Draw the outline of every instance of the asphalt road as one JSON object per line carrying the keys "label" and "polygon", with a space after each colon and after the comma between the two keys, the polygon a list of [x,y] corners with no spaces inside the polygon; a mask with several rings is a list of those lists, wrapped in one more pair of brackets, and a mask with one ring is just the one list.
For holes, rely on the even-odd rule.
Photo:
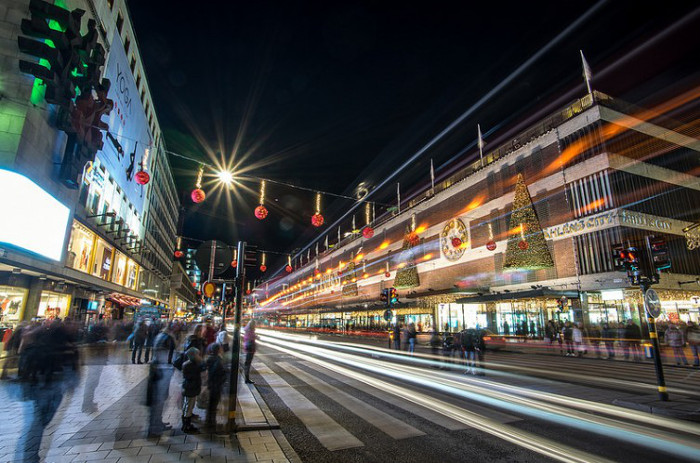
{"label": "asphalt road", "polygon": [[[653,366],[649,363],[618,362],[512,353],[490,353],[484,377],[465,373],[462,365],[452,365],[450,370],[440,369],[426,357],[420,365],[404,354],[383,350],[384,342],[359,343],[334,337],[305,336],[260,330],[260,347],[254,365],[256,386],[279,422],[284,434],[304,462],[330,462],[573,461],[696,461],[700,458],[699,427],[693,423],[661,418],[612,406],[613,399],[641,393],[647,385],[653,386]],[[673,387],[690,389],[697,380],[693,369],[679,369],[671,375]],[[625,382],[638,385],[637,390]]]}

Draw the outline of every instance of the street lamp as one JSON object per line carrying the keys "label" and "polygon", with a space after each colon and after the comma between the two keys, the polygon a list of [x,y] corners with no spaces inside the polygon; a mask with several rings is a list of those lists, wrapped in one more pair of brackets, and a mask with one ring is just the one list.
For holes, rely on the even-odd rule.
{"label": "street lamp", "polygon": [[224,170],[219,172],[218,172],[217,176],[219,180],[223,183],[227,185],[230,185],[233,181],[233,174],[229,171]]}

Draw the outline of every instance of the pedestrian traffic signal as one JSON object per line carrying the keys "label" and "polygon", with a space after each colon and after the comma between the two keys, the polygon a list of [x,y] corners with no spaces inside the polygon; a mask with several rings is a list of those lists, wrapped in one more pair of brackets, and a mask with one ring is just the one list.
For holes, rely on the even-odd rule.
{"label": "pedestrian traffic signal", "polygon": [[625,263],[626,257],[626,250],[623,245],[617,244],[612,246],[612,254],[613,266],[615,271],[626,271],[626,267]]}
{"label": "pedestrian traffic signal", "polygon": [[656,272],[659,272],[671,268],[671,262],[667,243],[664,238],[650,236],[648,240],[649,242],[650,256],[652,265]]}
{"label": "pedestrian traffic signal", "polygon": [[395,305],[399,302],[398,299],[398,293],[396,289],[396,288],[391,287],[393,288],[389,288],[388,303],[390,307]]}

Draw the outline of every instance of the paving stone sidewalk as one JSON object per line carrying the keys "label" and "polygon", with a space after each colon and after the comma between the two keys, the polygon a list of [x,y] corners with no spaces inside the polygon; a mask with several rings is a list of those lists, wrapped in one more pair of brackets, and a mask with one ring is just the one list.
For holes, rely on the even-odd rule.
{"label": "paving stone sidewalk", "polygon": [[[179,431],[181,408],[180,384],[182,376],[176,371],[171,378],[169,397],[163,410],[163,421],[171,423],[174,429],[165,431],[160,437],[147,438],[149,408],[145,405],[148,365],[134,365],[123,362],[112,364],[104,365],[83,365],[78,375],[67,372],[52,383],[33,386],[13,381],[0,381],[0,462],[82,462],[86,461],[159,463],[164,462],[296,462],[300,461],[276,425],[272,416],[257,392],[242,383],[237,424],[255,429],[231,434],[205,433],[186,435]],[[225,402],[220,408],[219,427],[224,423]],[[204,410],[195,409],[195,413],[204,416]]]}

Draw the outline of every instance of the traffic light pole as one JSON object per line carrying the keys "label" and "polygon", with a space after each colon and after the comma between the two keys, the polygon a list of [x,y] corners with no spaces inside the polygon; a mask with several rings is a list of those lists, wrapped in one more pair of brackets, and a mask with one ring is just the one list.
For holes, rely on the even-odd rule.
{"label": "traffic light pole", "polygon": [[641,282],[640,286],[642,293],[642,300],[644,300],[645,309],[645,313],[649,335],[652,345],[652,352],[655,369],[657,380],[657,386],[660,400],[665,401],[669,400],[661,359],[661,351],[657,335],[655,320],[649,313],[646,306],[647,304],[645,298],[646,291],[651,286],[649,282]]}
{"label": "traffic light pole", "polygon": [[237,256],[239,256],[239,264],[236,268],[236,276],[234,286],[235,297],[234,316],[234,325],[233,342],[231,359],[229,396],[227,428],[229,432],[237,432],[236,422],[237,395],[240,359],[240,349],[241,345],[240,338],[240,330],[242,307],[242,302],[245,274],[245,266],[241,256],[245,256],[246,243],[239,240],[237,248]]}

